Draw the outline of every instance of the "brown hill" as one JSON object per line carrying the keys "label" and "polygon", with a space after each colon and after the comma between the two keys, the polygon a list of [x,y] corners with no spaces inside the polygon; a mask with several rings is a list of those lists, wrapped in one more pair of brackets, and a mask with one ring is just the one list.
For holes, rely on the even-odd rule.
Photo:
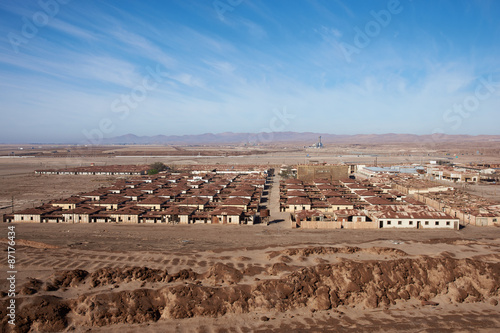
{"label": "brown hill", "polygon": [[104,139],[102,144],[242,144],[269,143],[302,142],[307,144],[317,142],[319,135],[324,143],[351,144],[377,144],[400,143],[436,143],[479,142],[500,142],[500,135],[459,135],[437,134],[428,135],[400,134],[391,133],[385,134],[369,134],[343,135],[319,133],[307,132],[284,132],[262,133],[239,133],[226,132],[216,134],[208,133],[196,135],[167,135],[145,136],[138,136],[131,134]]}

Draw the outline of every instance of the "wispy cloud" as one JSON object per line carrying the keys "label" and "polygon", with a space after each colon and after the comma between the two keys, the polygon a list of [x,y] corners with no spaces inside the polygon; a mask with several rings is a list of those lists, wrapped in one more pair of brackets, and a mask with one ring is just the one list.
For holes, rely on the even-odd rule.
{"label": "wispy cloud", "polygon": [[[375,37],[371,37],[369,45],[347,63],[339,46],[341,42],[352,42],[356,32],[352,29],[374,19],[369,10],[382,10],[388,4],[315,1],[293,3],[283,6],[264,1],[245,1],[221,21],[216,16],[210,3],[181,1],[150,4],[131,2],[117,4],[97,2],[72,2],[55,17],[48,26],[27,44],[20,55],[15,54],[6,40],[0,41],[0,82],[1,114],[5,120],[0,126],[0,141],[8,137],[21,138],[25,128],[39,138],[53,132],[50,140],[82,139],[81,130],[95,128],[101,119],[110,118],[115,126],[110,136],[131,133],[142,135],[240,131],[246,132],[259,131],[268,124],[274,108],[286,107],[297,116],[287,130],[344,133],[400,132],[429,133],[438,126],[446,131],[476,134],[498,132],[496,106],[500,103],[498,93],[493,94],[456,130],[442,118],[447,109],[474,93],[478,80],[498,70],[500,47],[496,41],[500,33],[494,21],[482,20],[492,12],[500,14],[500,4],[487,2],[488,14],[481,8],[467,5],[467,1],[457,1],[454,17],[446,11],[446,5],[438,4],[431,11],[428,4],[402,2],[405,10]],[[151,71],[159,71],[160,82],[126,119],[120,119],[112,109],[112,103],[142,84]],[[0,5],[0,14],[6,17],[0,31],[3,35],[23,28],[21,18],[39,10],[36,6],[8,1]],[[23,124],[17,122],[13,114],[22,114]],[[450,17],[445,25],[441,20],[445,12]]]}
{"label": "wispy cloud", "polygon": [[98,38],[95,34],[88,31],[88,30],[84,29],[63,21],[59,19],[55,18],[51,25],[52,28],[69,35],[72,37],[89,41],[93,41]]}

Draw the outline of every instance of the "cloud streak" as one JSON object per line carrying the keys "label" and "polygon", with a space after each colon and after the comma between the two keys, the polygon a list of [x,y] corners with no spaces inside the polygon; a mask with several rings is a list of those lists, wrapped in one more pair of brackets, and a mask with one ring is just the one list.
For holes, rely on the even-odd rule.
{"label": "cloud streak", "polygon": [[[452,134],[499,134],[492,117],[498,120],[496,109],[500,98],[497,90],[456,130],[442,117],[446,110],[473,93],[479,79],[499,69],[498,44],[493,42],[500,32],[493,21],[487,19],[480,28],[476,24],[493,11],[500,12],[500,5],[489,3],[487,12],[479,5],[468,9],[465,1],[458,2],[455,16],[445,27],[440,18],[446,6],[437,5],[434,12],[425,4],[401,1],[404,11],[348,64],[338,45],[353,38],[353,28],[370,18],[370,10],[384,8],[388,2],[363,2],[360,6],[342,2],[302,2],[285,6],[258,1],[239,5],[222,22],[211,15],[202,16],[207,6],[173,2],[142,5],[127,1],[115,7],[107,4],[72,2],[66,6],[47,28],[29,43],[20,55],[11,52],[5,40],[0,43],[0,82],[1,114],[6,121],[0,125],[0,141],[80,142],[82,129],[95,128],[101,119],[116,117],[110,106],[113,101],[140,84],[151,68],[161,68],[164,79],[131,114],[126,120],[116,119],[114,129],[108,136],[132,133],[139,135],[170,134],[191,134],[228,131],[255,132],[268,125],[273,109],[285,107],[297,116],[287,129],[297,131],[313,131],[343,134],[396,132],[401,133],[430,134],[436,127]],[[20,27],[21,17],[37,10],[11,1],[0,6],[0,15],[6,18],[0,33],[5,34]],[[462,34],[460,24],[467,24],[473,32]],[[21,123],[15,114],[23,115]],[[475,45],[473,51],[466,45]]]}

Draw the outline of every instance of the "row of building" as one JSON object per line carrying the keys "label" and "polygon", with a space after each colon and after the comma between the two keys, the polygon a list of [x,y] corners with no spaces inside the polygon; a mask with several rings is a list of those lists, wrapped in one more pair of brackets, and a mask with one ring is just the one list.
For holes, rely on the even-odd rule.
{"label": "row of building", "polygon": [[[384,178],[379,176],[378,181],[384,181],[391,182],[394,188],[403,193],[410,196],[415,199],[438,211],[442,212],[459,219],[461,225],[491,226],[500,225],[500,203],[480,196],[474,195],[461,189],[450,186],[444,186],[428,180],[408,175],[398,175]],[[490,187],[491,190],[495,190],[495,187]]]}
{"label": "row of building", "polygon": [[43,169],[35,170],[35,174],[46,175],[146,175],[151,166],[145,165],[114,165],[100,166],[92,165],[90,166],[74,167],[70,168],[56,169]]}
{"label": "row of building", "polygon": [[374,166],[358,165],[356,168],[356,173],[367,178],[377,177],[383,175],[393,175],[404,174],[417,176],[418,175],[425,175],[425,178],[431,180],[439,180],[452,183],[489,183],[494,184],[500,182],[500,169],[495,165],[458,165],[452,164],[440,165],[435,161],[431,161],[431,163],[424,166],[420,165],[392,166],[388,167],[382,166]]}
{"label": "row of building", "polygon": [[427,169],[427,178],[445,181],[456,183],[472,183],[476,184],[481,182],[484,183],[498,183],[500,180],[500,169],[496,168],[466,166],[464,165],[443,166],[437,165],[430,165]]}
{"label": "row of building", "polygon": [[337,181],[317,180],[310,182],[305,182],[295,179],[289,179],[280,186],[280,202],[281,210],[292,213],[292,227],[299,228],[318,228],[335,229],[339,228],[354,229],[403,228],[433,229],[437,228],[454,229],[459,229],[459,219],[453,217],[448,214],[438,211],[394,189],[386,183],[373,183],[369,181],[359,181],[351,179],[346,179]]}
{"label": "row of building", "polygon": [[[424,172],[388,172],[384,169],[364,169],[374,173],[364,180],[351,179],[352,166],[333,166],[321,164],[298,167],[301,179],[288,179],[279,185],[279,210],[290,213],[293,228],[345,228],[349,229],[408,228],[436,228],[457,229],[461,225],[491,226],[500,224],[500,205],[483,198],[471,195],[450,186],[442,185],[428,179]],[[183,172],[164,172],[154,176],[140,176],[121,180],[111,186],[59,200],[54,200],[42,206],[23,210],[4,216],[4,222],[107,223],[198,223],[253,224],[269,215],[267,195],[270,177],[275,170],[260,166],[197,165],[182,167]],[[104,172],[125,171],[119,166],[110,166]],[[64,174],[70,170],[55,170],[56,174]],[[102,167],[89,167],[97,172]]]}
{"label": "row of building", "polygon": [[263,208],[262,196],[268,185],[269,170],[261,169],[248,173],[211,169],[211,171],[203,172],[172,173],[167,172],[154,176],[145,176],[138,178],[118,181],[113,185],[60,200],[54,200],[42,206],[27,209],[3,216],[5,222],[64,223],[105,223],[109,222],[126,223],[197,223],[252,224],[257,221]]}

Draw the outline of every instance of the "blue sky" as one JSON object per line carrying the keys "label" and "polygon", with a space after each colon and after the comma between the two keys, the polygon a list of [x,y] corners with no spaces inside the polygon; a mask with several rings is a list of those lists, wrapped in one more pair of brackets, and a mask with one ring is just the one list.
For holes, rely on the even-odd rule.
{"label": "blue sky", "polygon": [[338,0],[284,1],[219,0],[119,1],[49,0],[33,1],[3,0],[0,4],[0,142],[46,142],[99,143],[100,137],[110,137],[131,133],[138,135],[176,135],[226,132],[305,131],[343,134],[398,133],[429,134],[436,132],[452,134],[500,134],[500,1],[425,1],[421,0],[347,1]]}

